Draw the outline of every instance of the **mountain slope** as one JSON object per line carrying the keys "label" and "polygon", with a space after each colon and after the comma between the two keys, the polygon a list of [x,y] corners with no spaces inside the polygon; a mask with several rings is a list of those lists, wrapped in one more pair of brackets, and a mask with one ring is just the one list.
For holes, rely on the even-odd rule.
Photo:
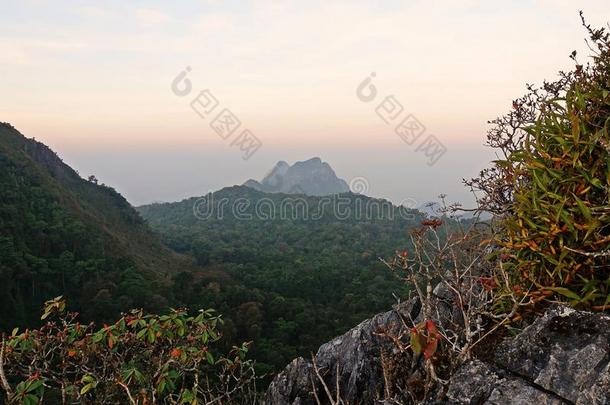
{"label": "mountain slope", "polygon": [[130,204],[112,188],[83,179],[51,150],[40,142],[26,138],[10,125],[3,122],[0,126],[0,272],[0,328],[30,324],[37,319],[41,302],[56,295],[66,295],[72,307],[83,312],[84,317],[91,319],[108,319],[121,310],[136,306],[158,309],[166,306],[169,296],[169,275],[181,269],[193,268],[190,261],[164,248]]}
{"label": "mountain slope", "polygon": [[349,185],[343,180],[337,177],[334,171],[327,162],[322,162],[320,158],[316,157],[305,161],[297,162],[291,166],[284,161],[278,162],[272,170],[265,176],[261,182],[251,179],[243,185],[260,191],[274,193],[301,194],[316,196],[322,196],[349,192]]}

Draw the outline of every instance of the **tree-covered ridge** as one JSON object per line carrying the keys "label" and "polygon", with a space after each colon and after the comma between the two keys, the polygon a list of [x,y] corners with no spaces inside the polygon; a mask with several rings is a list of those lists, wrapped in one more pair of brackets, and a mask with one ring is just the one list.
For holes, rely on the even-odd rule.
{"label": "tree-covered ridge", "polygon": [[[188,306],[203,302],[226,315],[225,335],[235,335],[244,340],[254,340],[253,355],[263,365],[280,367],[296,356],[306,356],[321,343],[341,333],[375,313],[390,307],[395,300],[393,294],[405,297],[406,289],[378,259],[393,255],[396,249],[409,246],[409,229],[420,224],[423,216],[420,212],[397,207],[388,202],[350,193],[326,197],[311,197],[302,195],[268,194],[245,187],[224,188],[210,196],[186,199],[180,202],[149,205],[137,208],[154,230],[159,231],[165,243],[177,251],[195,257],[199,264],[222,270],[230,275],[231,282],[218,283],[209,277],[184,272],[175,278],[175,295],[180,305]],[[295,213],[281,204],[287,204],[293,208],[302,202],[306,209],[297,209]],[[212,207],[224,206],[223,214],[207,208],[211,200]],[[263,200],[267,209],[257,211]],[[341,204],[341,215],[335,211],[337,204]]]}
{"label": "tree-covered ridge", "polygon": [[170,291],[168,274],[188,267],[189,263],[162,246],[137,213],[124,198],[112,188],[83,179],[46,146],[32,139],[27,139],[8,124],[0,124],[0,249],[0,328],[5,329],[18,325],[30,325],[36,321],[38,309],[46,299],[61,294],[67,296],[75,309],[81,311],[86,319],[106,320],[128,307],[145,307],[152,310],[160,310],[168,305]]}

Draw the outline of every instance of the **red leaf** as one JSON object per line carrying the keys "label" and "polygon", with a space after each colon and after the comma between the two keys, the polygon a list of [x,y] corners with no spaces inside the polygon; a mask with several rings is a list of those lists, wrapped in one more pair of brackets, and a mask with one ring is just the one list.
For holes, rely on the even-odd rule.
{"label": "red leaf", "polygon": [[435,353],[437,348],[438,338],[434,337],[436,338],[429,338],[425,347],[423,351],[425,359],[430,359]]}
{"label": "red leaf", "polygon": [[496,288],[497,288],[497,284],[493,278],[489,277],[479,277],[479,282],[483,287],[486,291],[491,291]]}
{"label": "red leaf", "polygon": [[433,320],[426,320],[426,330],[428,335],[426,341],[425,347],[423,348],[423,352],[426,359],[430,359],[435,353],[437,349],[439,337],[438,329]]}
{"label": "red leaf", "polygon": [[435,336],[438,332],[438,330],[433,320],[427,320],[426,323],[426,330],[427,330],[429,334],[435,334]]}

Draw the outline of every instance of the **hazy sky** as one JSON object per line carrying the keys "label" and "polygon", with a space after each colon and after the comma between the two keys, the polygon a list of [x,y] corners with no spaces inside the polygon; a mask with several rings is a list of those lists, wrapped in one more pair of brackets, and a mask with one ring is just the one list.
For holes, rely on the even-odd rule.
{"label": "hazy sky", "polygon": [[[469,200],[460,178],[474,176],[493,156],[483,145],[488,120],[509,109],[512,99],[522,94],[526,83],[538,83],[571,66],[568,54],[576,48],[583,59],[587,52],[577,10],[582,9],[595,26],[610,21],[608,1],[478,1],[474,0],[424,1],[202,1],[86,1],[0,0],[0,120],[12,123],[26,135],[47,143],[84,176],[91,174],[122,192],[134,205],[158,200],[172,201],[263,176],[277,160],[296,161],[318,156],[330,163],[341,178],[363,177],[369,182],[368,194],[398,201],[409,198],[424,202],[443,192],[456,200]],[[428,166],[426,155],[394,134],[395,124],[386,124],[374,111],[381,101],[391,94],[404,107],[402,116],[412,113],[427,129],[423,137],[433,134],[448,150],[434,166]],[[242,122],[239,130],[225,141],[209,127],[211,119],[226,107]],[[247,161],[231,141],[246,127],[262,142],[262,147]],[[190,102],[205,88],[220,102],[213,115],[203,119],[191,109]],[[183,98],[171,92],[171,82],[188,66],[192,92]],[[377,98],[365,103],[356,96],[356,87],[373,72]]]}

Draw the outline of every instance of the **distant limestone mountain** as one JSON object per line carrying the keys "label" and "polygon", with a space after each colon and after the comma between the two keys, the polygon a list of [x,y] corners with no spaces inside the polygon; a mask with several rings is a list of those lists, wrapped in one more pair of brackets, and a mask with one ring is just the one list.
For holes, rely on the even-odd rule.
{"label": "distant limestone mountain", "polygon": [[251,179],[244,183],[245,186],[264,192],[275,193],[298,194],[302,194],[314,196],[320,196],[343,193],[349,191],[349,186],[344,180],[337,177],[334,171],[327,162],[323,162],[318,156],[305,161],[296,162],[291,166],[284,161],[279,161],[271,171],[265,176],[261,182]]}

